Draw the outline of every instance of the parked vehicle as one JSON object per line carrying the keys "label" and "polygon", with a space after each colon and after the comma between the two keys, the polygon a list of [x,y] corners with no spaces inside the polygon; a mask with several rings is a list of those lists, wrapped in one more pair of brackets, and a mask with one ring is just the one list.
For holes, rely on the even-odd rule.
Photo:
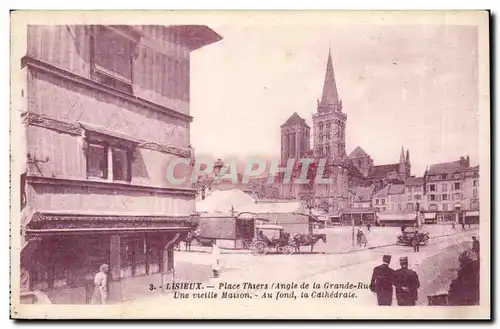
{"label": "parked vehicle", "polygon": [[418,235],[419,241],[419,245],[427,245],[428,243],[429,238],[429,234],[430,233],[421,231],[417,228],[413,227],[406,227],[402,232],[402,234],[398,235],[396,244],[398,245],[402,245],[411,246],[414,238],[417,233]]}

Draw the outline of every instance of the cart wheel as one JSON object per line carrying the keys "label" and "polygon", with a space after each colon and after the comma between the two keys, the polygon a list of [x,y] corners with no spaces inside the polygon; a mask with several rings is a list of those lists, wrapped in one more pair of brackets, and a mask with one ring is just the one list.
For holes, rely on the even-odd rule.
{"label": "cart wheel", "polygon": [[258,254],[264,254],[268,252],[266,250],[267,248],[266,244],[262,241],[254,241],[250,247],[251,253],[255,255]]}
{"label": "cart wheel", "polygon": [[288,245],[284,247],[284,253],[287,254],[293,254],[295,252],[295,248],[293,246],[289,245]]}

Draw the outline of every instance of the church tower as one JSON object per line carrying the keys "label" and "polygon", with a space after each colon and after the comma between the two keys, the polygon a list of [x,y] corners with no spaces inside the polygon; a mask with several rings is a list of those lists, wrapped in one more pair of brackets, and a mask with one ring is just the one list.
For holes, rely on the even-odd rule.
{"label": "church tower", "polygon": [[282,126],[281,124],[281,163],[286,166],[287,160],[293,158],[298,159],[306,152],[310,150],[310,128],[306,121],[295,112],[294,112]]}
{"label": "church tower", "polygon": [[317,101],[317,112],[313,114],[314,146],[314,155],[319,158],[327,158],[336,161],[343,161],[346,159],[345,140],[345,133],[347,116],[342,111],[342,102],[339,98],[335,79],[331,55],[331,51],[329,50],[325,76],[321,100]]}
{"label": "church tower", "polygon": [[345,140],[346,122],[347,118],[346,114],[342,112],[342,102],[339,97],[337,89],[332,60],[331,51],[329,50],[321,99],[317,101],[317,112],[312,114],[313,124],[313,133],[314,137],[313,146],[314,157],[322,159],[326,159],[326,167],[323,177],[331,179],[332,184],[315,184],[314,195],[316,207],[321,208],[332,214],[338,214],[340,210],[349,207],[347,185],[348,187],[348,170]]}

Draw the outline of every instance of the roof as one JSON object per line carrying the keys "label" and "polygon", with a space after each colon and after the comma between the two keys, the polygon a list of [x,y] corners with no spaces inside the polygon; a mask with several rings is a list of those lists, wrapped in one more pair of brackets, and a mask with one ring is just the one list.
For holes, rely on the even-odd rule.
{"label": "roof", "polygon": [[375,193],[373,197],[376,198],[384,198],[388,195],[390,186],[390,184],[387,185],[382,188],[382,189]]}
{"label": "roof", "polygon": [[456,161],[440,163],[439,163],[431,165],[427,173],[429,175],[445,174],[452,173],[460,172],[464,170],[470,169],[471,168],[466,166],[459,160]]}
{"label": "roof", "polygon": [[359,177],[363,177],[364,179],[364,175],[359,171],[359,169],[350,162],[349,161],[347,165],[348,169],[348,175],[350,176]]}
{"label": "roof", "polygon": [[196,210],[199,212],[226,213],[230,212],[231,207],[234,207],[234,210],[237,211],[244,206],[255,203],[255,199],[246,193],[239,189],[231,189],[229,190],[217,190],[213,191],[210,195],[203,200],[196,203]]}
{"label": "roof", "polygon": [[301,118],[295,111],[285,122],[281,127],[291,126],[298,125],[305,125],[308,127],[309,127],[306,122],[305,119]]}
{"label": "roof", "polygon": [[283,229],[283,226],[271,224],[262,224],[260,225],[259,225],[254,226],[258,229]]}
{"label": "roof", "polygon": [[366,202],[371,200],[375,189],[375,185],[372,185],[368,187],[356,187],[354,192],[355,196],[353,201],[356,202]]}
{"label": "roof", "polygon": [[179,36],[179,40],[187,46],[191,51],[196,50],[207,45],[217,42],[223,39],[220,35],[213,30],[207,26],[203,25],[180,25],[176,26],[166,26],[166,29],[171,31]]}
{"label": "roof", "polygon": [[371,157],[360,147],[358,146],[349,154],[348,159],[352,159],[364,157]]}
{"label": "roof", "polygon": [[403,184],[389,184],[389,190],[388,194],[391,195],[400,194],[404,194],[405,189]]}
{"label": "roof", "polygon": [[392,172],[399,172],[399,165],[400,164],[396,163],[395,164],[391,164],[374,166],[370,169],[370,171],[368,175],[368,178],[373,179],[381,179],[386,178],[389,173]]}
{"label": "roof", "polygon": [[326,105],[334,104],[338,104],[339,102],[338,94],[337,89],[332,62],[331,51],[329,50],[328,58],[323,89],[321,101],[321,104]]}
{"label": "roof", "polygon": [[422,177],[411,177],[407,179],[405,183],[406,186],[419,186],[424,185],[424,178]]}
{"label": "roof", "polygon": [[272,202],[260,203],[248,204],[244,206],[238,208],[238,211],[242,212],[246,212],[258,214],[262,214],[269,213],[267,214],[276,213],[289,213],[306,214],[307,212],[302,203],[298,201],[293,201],[291,202]]}

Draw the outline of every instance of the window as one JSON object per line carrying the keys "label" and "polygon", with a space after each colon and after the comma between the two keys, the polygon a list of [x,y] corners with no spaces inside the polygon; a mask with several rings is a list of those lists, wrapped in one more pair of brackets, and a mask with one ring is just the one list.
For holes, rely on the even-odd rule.
{"label": "window", "polygon": [[479,209],[479,202],[476,200],[472,200],[470,203],[471,209],[474,210],[475,210]]}
{"label": "window", "polygon": [[93,177],[107,179],[108,177],[108,161],[107,148],[104,143],[94,142],[89,142],[87,150],[87,177]]}
{"label": "window", "polygon": [[412,193],[412,188],[413,187],[409,186],[407,188],[407,193]]}
{"label": "window", "polygon": [[331,126],[331,124],[332,123],[328,122],[326,124],[326,129],[329,130],[330,130]]}
{"label": "window", "polygon": [[459,193],[454,193],[453,196],[453,200],[460,200],[461,198],[461,194]]}
{"label": "window", "polygon": [[456,182],[455,184],[454,182],[454,189],[456,190],[460,190],[460,182]]}
{"label": "window", "polygon": [[447,184],[441,184],[441,190],[442,192],[446,192],[447,190]]}
{"label": "window", "polygon": [[320,133],[322,133],[323,129],[323,123],[320,123],[319,126]]}
{"label": "window", "polygon": [[379,199],[377,199],[375,201],[377,206],[378,204],[379,206]]}
{"label": "window", "polygon": [[408,200],[406,201],[412,201],[412,195],[408,195]]}
{"label": "window", "polygon": [[444,174],[439,177],[443,180],[447,179],[446,178],[446,174]]}
{"label": "window", "polygon": [[417,200],[421,200],[422,198],[423,197],[419,194],[415,195],[414,194],[414,199]]}
{"label": "window", "polygon": [[327,133],[326,135],[326,139],[329,140],[330,140],[330,133]]}
{"label": "window", "polygon": [[422,187],[419,186],[415,186],[414,189],[414,193],[422,192]]}
{"label": "window", "polygon": [[443,194],[442,196],[442,200],[445,201],[449,200],[448,199],[448,194]]}
{"label": "window", "polygon": [[[381,204],[384,205],[385,205],[385,199],[381,199]],[[384,207],[384,209],[385,209],[385,208]]]}
{"label": "window", "polygon": [[473,198],[476,199],[478,198],[478,189],[473,189]]}
{"label": "window", "polygon": [[433,195],[429,195],[429,201],[436,201],[436,195],[432,194]]}
{"label": "window", "polygon": [[124,147],[101,141],[92,141],[92,140],[87,143],[87,177],[92,178],[104,179],[114,181],[122,181],[131,182],[131,151]]}
{"label": "window", "polygon": [[320,139],[319,137],[320,143],[323,143],[323,135],[320,135]]}
{"label": "window", "polygon": [[414,206],[413,203],[407,203],[406,208],[408,210],[414,211],[412,210],[414,210]]}
{"label": "window", "polygon": [[444,211],[448,211],[448,204],[444,203],[443,205],[442,203],[442,210]]}
{"label": "window", "polygon": [[400,203],[398,203],[398,210],[401,211],[402,209],[402,204]]}
{"label": "window", "polygon": [[430,184],[429,187],[429,192],[434,192],[436,191],[436,187],[435,184]]}
{"label": "window", "polygon": [[430,205],[429,206],[429,210],[432,211],[437,211],[437,206],[436,204],[432,204]]}
{"label": "window", "polygon": [[131,92],[132,76],[132,59],[134,51],[135,42],[117,31],[108,27],[102,26],[95,26],[93,30],[92,56],[93,78],[104,84],[114,88],[129,92]]}
{"label": "window", "polygon": [[326,147],[326,154],[327,156],[330,155],[330,147],[328,144]]}
{"label": "window", "polygon": [[473,186],[476,187],[478,186],[478,180],[473,180]]}

